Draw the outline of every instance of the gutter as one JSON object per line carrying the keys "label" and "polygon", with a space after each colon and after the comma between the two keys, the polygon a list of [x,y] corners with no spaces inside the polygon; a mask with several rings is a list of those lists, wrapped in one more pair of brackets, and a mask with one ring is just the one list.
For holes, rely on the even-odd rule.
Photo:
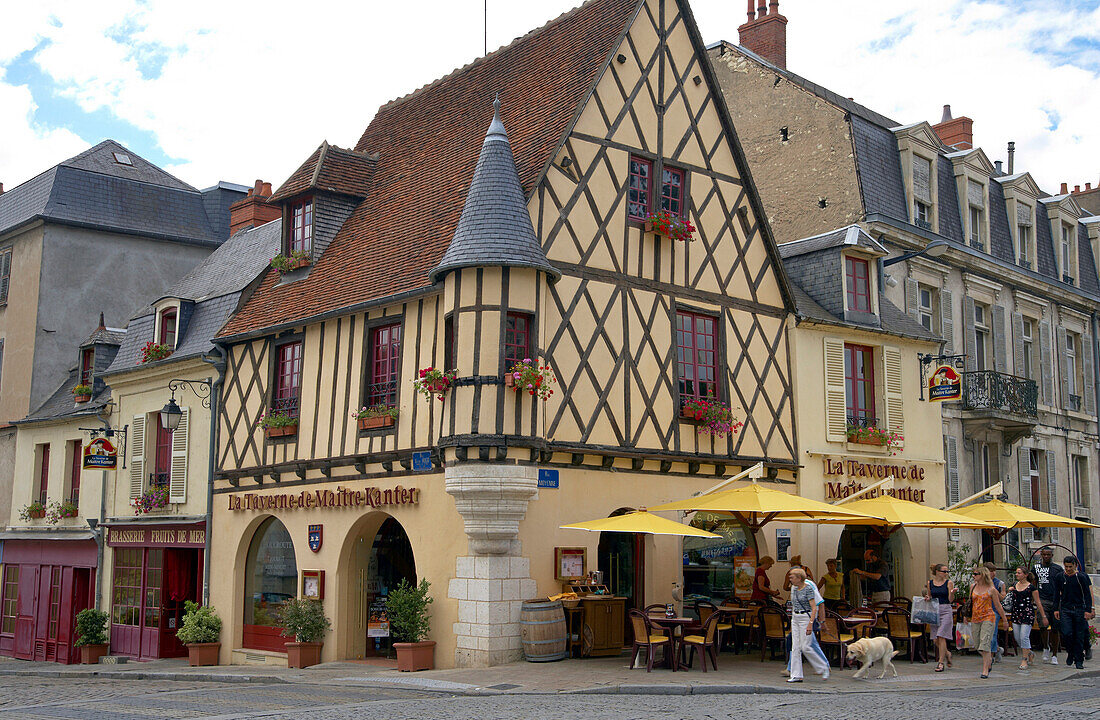
{"label": "gutter", "polygon": [[[104,545],[104,530],[97,525],[106,517],[108,481],[108,470],[104,468],[101,472],[101,486],[100,509],[96,523],[97,527],[92,529],[97,546],[97,559],[94,607],[103,611],[102,603],[103,599]],[[103,425],[105,430],[112,430],[111,426],[108,420],[101,413],[107,406],[96,411],[95,415]]]}
{"label": "gutter", "polygon": [[202,605],[208,606],[210,602],[210,562],[212,539],[212,513],[214,480],[216,460],[219,399],[220,390],[224,381],[226,366],[226,352],[222,346],[214,344],[216,355],[212,358],[208,353],[201,356],[202,361],[209,363],[218,373],[211,385],[210,400],[210,422],[205,523],[204,565],[202,597]]}

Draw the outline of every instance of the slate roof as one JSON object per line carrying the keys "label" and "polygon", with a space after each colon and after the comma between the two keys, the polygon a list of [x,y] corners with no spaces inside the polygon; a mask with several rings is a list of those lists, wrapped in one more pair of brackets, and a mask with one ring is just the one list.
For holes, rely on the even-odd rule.
{"label": "slate roof", "polygon": [[[39,219],[58,223],[154,238],[212,245],[220,243],[228,235],[228,226],[209,218],[202,193],[152,164],[116,142],[107,140],[0,195],[0,235]],[[113,157],[116,152],[127,156],[133,165],[119,164]]]}
{"label": "slate roof", "polygon": [[[167,358],[146,365],[159,365],[199,356],[214,350],[212,340],[239,305],[241,296],[268,265],[271,259],[279,250],[281,234],[281,220],[275,220],[255,228],[243,230],[232,236],[200,264],[173,286],[163,297],[178,298],[194,302],[190,318],[177,341],[177,349]],[[121,347],[105,374],[124,372],[141,366],[140,355],[142,347],[154,337],[155,313],[150,305],[129,321]]]}
{"label": "slate roof", "polygon": [[116,328],[111,328],[100,326],[87,338],[80,344],[80,347],[96,344],[108,344],[117,346],[121,345],[126,333],[126,329]]}
{"label": "slate roof", "polygon": [[854,224],[818,235],[786,243],[779,245],[779,251],[782,258],[794,257],[808,253],[836,247],[853,246],[858,246],[877,254],[888,255],[885,247],[875,240],[858,225]]}
{"label": "slate roof", "polygon": [[871,332],[904,337],[938,343],[942,338],[928,331],[911,317],[888,300],[884,294],[879,293],[879,316],[881,327],[876,327],[859,323],[849,322],[829,312],[798,285],[792,281],[791,286],[796,308],[796,316],[801,319]]}
{"label": "slate roof", "polygon": [[340,193],[359,198],[365,197],[378,160],[378,156],[332,146],[326,140],[290,177],[270,198],[268,202],[276,202],[310,190],[320,190]]}
{"label": "slate roof", "polygon": [[24,418],[13,422],[16,426],[20,424],[58,420],[74,417],[93,416],[110,402],[112,396],[110,387],[97,382],[95,386],[96,392],[89,402],[79,404],[75,403],[72,390],[79,382],[80,373],[78,368],[73,368],[64,382],[44,403]]}
{"label": "slate roof", "polygon": [[550,264],[537,239],[517,173],[507,133],[500,117],[500,102],[498,98],[494,102],[494,115],[486,135],[461,216],[453,238],[439,265],[430,274],[434,283],[449,271],[465,267],[488,266],[508,266],[533,268],[549,273],[556,280],[561,274]]}
{"label": "slate roof", "polygon": [[591,0],[520,39],[404,97],[382,106],[354,148],[359,153],[378,153],[379,159],[364,198],[305,278],[279,286],[277,274],[269,271],[258,290],[221,333],[230,336],[350,308],[368,301],[429,287],[429,271],[438,266],[456,231],[478,156],[494,95],[499,92],[520,185],[526,198],[622,34],[639,4],[636,0]]}

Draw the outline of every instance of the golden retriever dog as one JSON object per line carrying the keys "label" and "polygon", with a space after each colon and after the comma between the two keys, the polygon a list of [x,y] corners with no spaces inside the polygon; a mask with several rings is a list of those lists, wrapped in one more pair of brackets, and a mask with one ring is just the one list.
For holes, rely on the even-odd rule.
{"label": "golden retriever dog", "polygon": [[858,659],[862,666],[853,674],[853,678],[864,677],[873,663],[880,662],[882,666],[882,672],[879,676],[880,679],[885,677],[888,668],[893,672],[893,677],[899,676],[892,662],[892,658],[900,652],[895,650],[889,638],[883,637],[860,638],[847,646],[847,659],[849,664]]}

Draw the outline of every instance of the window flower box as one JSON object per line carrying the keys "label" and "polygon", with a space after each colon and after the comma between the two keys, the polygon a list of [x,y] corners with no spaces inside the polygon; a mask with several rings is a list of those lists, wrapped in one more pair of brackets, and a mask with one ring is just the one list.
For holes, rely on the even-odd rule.
{"label": "window flower box", "polygon": [[901,434],[869,424],[865,425],[850,423],[847,427],[847,442],[854,444],[865,445],[877,447],[884,447],[892,450],[902,443],[903,438]]}
{"label": "window flower box", "polygon": [[386,405],[377,405],[369,407],[365,407],[358,411],[351,413],[357,422],[357,427],[359,431],[386,428],[394,426],[398,413],[398,409],[385,406]]}
{"label": "window flower box", "polygon": [[434,397],[442,401],[454,382],[456,374],[455,370],[445,371],[430,367],[419,370],[418,376],[413,382],[416,391],[425,396],[429,401]]}
{"label": "window flower box", "polygon": [[46,506],[45,517],[50,524],[56,524],[62,519],[76,518],[79,514],[79,509],[70,499],[63,501],[53,501]]}
{"label": "window flower box", "polygon": [[270,265],[282,274],[289,273],[308,266],[311,264],[311,259],[308,254],[302,251],[293,251],[288,255],[280,253],[271,259]]}
{"label": "window flower box", "polygon": [[74,397],[74,401],[77,403],[85,403],[91,400],[93,389],[90,385],[78,384],[72,390]]}
{"label": "window flower box", "polygon": [[666,211],[649,213],[646,217],[644,228],[646,233],[654,233],[675,240],[687,242],[695,240],[693,234],[696,229],[690,221]]}
{"label": "window flower box", "polygon": [[164,486],[158,486],[152,488],[139,497],[132,500],[131,504],[135,509],[135,515],[148,514],[167,507],[169,503],[169,494],[168,487]]}
{"label": "window flower box", "polygon": [[516,394],[525,392],[544,401],[548,400],[554,393],[552,385],[556,384],[556,378],[548,365],[541,365],[529,358],[525,358],[523,361],[515,363],[508,373],[504,377],[505,387],[511,388]]}
{"label": "window flower box", "polygon": [[264,429],[266,438],[274,438],[292,436],[297,434],[299,420],[296,414],[292,414],[285,410],[273,410],[261,416],[257,423],[258,426]]}
{"label": "window flower box", "polygon": [[734,434],[743,426],[743,422],[735,419],[730,408],[718,400],[690,398],[685,400],[680,410],[680,418],[697,425],[699,434],[708,434],[714,437],[724,437],[728,434]]}
{"label": "window flower box", "polygon": [[141,363],[146,363],[161,360],[170,356],[174,349],[166,343],[158,343],[150,341],[146,343],[140,351],[139,358]]}
{"label": "window flower box", "polygon": [[45,518],[46,512],[46,507],[42,502],[35,500],[24,506],[19,512],[19,516],[22,520],[26,521]]}

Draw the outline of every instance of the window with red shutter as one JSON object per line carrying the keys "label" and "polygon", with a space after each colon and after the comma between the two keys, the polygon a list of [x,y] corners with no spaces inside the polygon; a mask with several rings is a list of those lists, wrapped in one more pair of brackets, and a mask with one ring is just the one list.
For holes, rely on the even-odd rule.
{"label": "window with red shutter", "polygon": [[163,422],[158,416],[156,424],[156,438],[153,470],[150,474],[149,481],[150,489],[157,488],[168,488],[170,481],[172,450],[172,432],[165,427]]}
{"label": "window with red shutter", "polygon": [[718,371],[717,338],[717,320],[712,316],[684,311],[677,311],[677,344],[680,400],[712,398],[720,399],[717,382]]}
{"label": "window with red shutter", "polygon": [[504,345],[504,357],[505,371],[509,370],[517,363],[531,358],[530,339],[532,316],[526,313],[507,312]]}
{"label": "window with red shutter", "polygon": [[80,384],[91,386],[93,382],[94,366],[94,348],[85,348],[81,354],[81,367]]}
{"label": "window with red shutter", "polygon": [[873,349],[867,346],[845,344],[845,379],[848,423],[858,425],[875,425],[875,407],[875,399]]}
{"label": "window with red shutter", "polygon": [[388,407],[396,407],[400,365],[401,323],[395,323],[372,329],[371,335],[370,358],[368,372],[367,394],[365,400],[365,406],[382,405]]}
{"label": "window with red shutter", "polygon": [[177,310],[173,308],[162,310],[160,320],[160,332],[159,343],[167,345],[170,349],[175,349],[176,341]]}
{"label": "window with red shutter", "polygon": [[846,257],[847,305],[848,310],[871,313],[869,269],[869,264],[867,260],[851,257]]}
{"label": "window with red shutter", "polygon": [[309,253],[312,245],[313,203],[311,198],[290,205],[290,230],[288,238],[288,252],[296,252]]}
{"label": "window with red shutter", "polygon": [[295,341],[278,346],[276,353],[276,374],[274,386],[273,411],[284,411],[293,417],[297,417],[302,364],[302,341]]}

